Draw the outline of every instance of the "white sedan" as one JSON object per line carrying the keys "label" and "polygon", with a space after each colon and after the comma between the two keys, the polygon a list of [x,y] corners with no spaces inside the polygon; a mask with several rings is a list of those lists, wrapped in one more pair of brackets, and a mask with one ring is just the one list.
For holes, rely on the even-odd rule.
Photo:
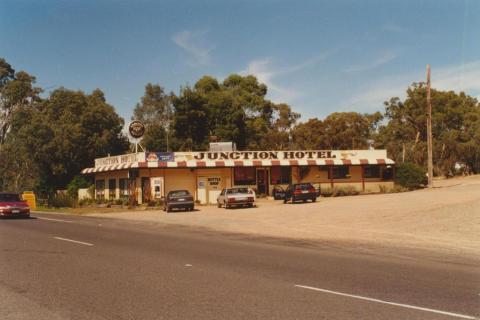
{"label": "white sedan", "polygon": [[255,195],[253,190],[243,187],[238,187],[236,188],[229,188],[223,189],[217,199],[217,205],[220,209],[223,206],[228,209],[234,206],[254,207]]}

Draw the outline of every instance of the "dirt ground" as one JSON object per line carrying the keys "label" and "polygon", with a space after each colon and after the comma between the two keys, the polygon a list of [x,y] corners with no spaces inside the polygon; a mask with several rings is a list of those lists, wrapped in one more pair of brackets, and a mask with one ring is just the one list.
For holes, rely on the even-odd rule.
{"label": "dirt ground", "polygon": [[343,242],[382,246],[432,250],[442,253],[458,254],[480,259],[480,175],[443,180],[435,180],[435,188],[403,193],[368,195],[333,198],[322,198],[316,203],[285,204],[281,201],[259,200],[255,209],[226,209],[213,206],[199,206],[196,212],[180,212],[166,213],[162,211],[142,211],[92,214],[97,216],[133,220],[149,221],[165,224],[199,227],[225,232],[280,238],[297,239],[310,241]]}

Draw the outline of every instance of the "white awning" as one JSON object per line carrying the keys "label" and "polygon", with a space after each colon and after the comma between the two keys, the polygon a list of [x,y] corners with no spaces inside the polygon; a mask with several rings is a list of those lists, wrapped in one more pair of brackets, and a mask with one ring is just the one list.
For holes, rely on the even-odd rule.
{"label": "white awning", "polygon": [[215,161],[211,160],[199,161],[174,161],[164,162],[158,161],[140,162],[128,163],[113,165],[100,166],[92,168],[87,168],[82,170],[82,174],[89,174],[93,173],[114,171],[132,168],[205,168],[240,167],[260,167],[283,166],[319,166],[342,165],[393,165],[394,161],[387,158],[377,159],[368,158],[364,159],[340,159],[290,160],[221,160]]}

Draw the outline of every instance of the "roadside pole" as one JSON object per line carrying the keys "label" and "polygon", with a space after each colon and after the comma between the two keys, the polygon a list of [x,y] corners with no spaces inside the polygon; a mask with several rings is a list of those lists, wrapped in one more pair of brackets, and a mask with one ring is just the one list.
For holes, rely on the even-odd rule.
{"label": "roadside pole", "polygon": [[432,148],[433,150],[432,133],[432,113],[430,85],[430,66],[431,65],[427,64],[427,119],[427,137],[428,159],[428,187],[431,188],[433,187],[433,153]]}

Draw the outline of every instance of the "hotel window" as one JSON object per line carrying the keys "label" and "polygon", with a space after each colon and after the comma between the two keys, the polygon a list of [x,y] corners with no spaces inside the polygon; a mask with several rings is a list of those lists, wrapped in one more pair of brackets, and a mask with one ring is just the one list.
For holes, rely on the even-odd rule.
{"label": "hotel window", "polygon": [[256,183],[256,176],[255,178],[256,172],[255,167],[235,167],[234,170],[234,185],[255,185]]}
{"label": "hotel window", "polygon": [[96,180],[95,187],[95,189],[96,199],[104,199],[105,197],[105,180]]}
{"label": "hotel window", "polygon": [[121,198],[127,198],[129,194],[128,185],[128,179],[124,178],[123,178],[119,179],[120,199]]}
{"label": "hotel window", "polygon": [[364,166],[364,178],[380,178],[380,166],[374,165],[367,165],[369,166]]}
{"label": "hotel window", "polygon": [[328,178],[331,179],[332,179],[331,174],[331,172],[333,173],[333,179],[349,179],[350,177],[350,167],[348,166],[333,166],[332,171],[330,171],[329,170]]}
{"label": "hotel window", "polygon": [[109,179],[108,185],[109,193],[109,199],[115,199],[116,197],[116,179]]}
{"label": "hotel window", "polygon": [[274,166],[276,167],[271,167],[270,174],[271,180],[271,184],[275,185],[276,184],[290,184],[291,182],[291,167],[284,167]]}
{"label": "hotel window", "polygon": [[393,167],[391,166],[385,166],[387,167],[383,167],[382,174],[382,180],[385,181],[389,181],[393,180]]}

